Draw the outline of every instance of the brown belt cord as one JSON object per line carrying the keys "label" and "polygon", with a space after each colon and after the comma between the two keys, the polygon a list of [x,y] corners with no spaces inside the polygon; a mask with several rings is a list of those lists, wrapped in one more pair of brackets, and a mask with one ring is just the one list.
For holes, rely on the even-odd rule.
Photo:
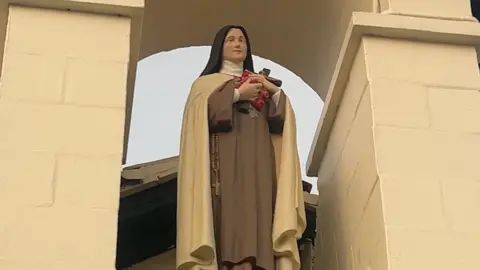
{"label": "brown belt cord", "polygon": [[221,220],[220,211],[220,191],[219,166],[219,152],[218,154],[219,142],[218,135],[214,133],[211,136],[210,146],[211,172],[212,172],[211,179],[211,186],[214,193],[215,198],[212,198],[212,205],[214,213],[214,225],[215,241],[218,269],[222,268],[221,252],[220,243],[220,226]]}
{"label": "brown belt cord", "polygon": [[213,175],[211,176],[212,186],[215,190],[215,195],[218,196],[220,195],[220,189],[219,168],[219,155],[218,151],[219,145],[219,139],[217,134],[213,133],[210,147],[211,149],[211,166]]}

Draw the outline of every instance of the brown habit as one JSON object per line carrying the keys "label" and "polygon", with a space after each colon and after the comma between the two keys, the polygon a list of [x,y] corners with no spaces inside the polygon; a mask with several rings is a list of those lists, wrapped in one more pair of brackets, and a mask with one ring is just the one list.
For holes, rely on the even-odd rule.
{"label": "brown habit", "polygon": [[[296,241],[302,234],[306,225],[298,155],[296,145],[296,132],[294,115],[287,97],[282,94],[278,108],[270,101],[259,117],[253,118],[249,115],[238,112],[232,102],[234,83],[232,76],[221,74],[212,74],[197,79],[193,85],[185,107],[181,143],[178,183],[177,236],[177,269],[217,269],[217,251],[220,260],[237,263],[246,259],[255,259],[257,266],[270,270],[274,270],[274,255],[278,269],[285,270],[299,269],[300,265]],[[217,180],[222,184],[216,186]]]}

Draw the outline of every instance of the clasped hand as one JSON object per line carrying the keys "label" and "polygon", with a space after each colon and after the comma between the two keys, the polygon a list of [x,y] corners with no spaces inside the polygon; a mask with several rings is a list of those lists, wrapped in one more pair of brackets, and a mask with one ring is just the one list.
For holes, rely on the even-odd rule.
{"label": "clasped hand", "polygon": [[[253,100],[258,97],[262,87],[266,88],[270,95],[274,94],[280,90],[279,88],[269,81],[262,75],[256,74],[252,74],[238,89],[240,96],[240,100]],[[259,81],[255,83],[251,81]]]}

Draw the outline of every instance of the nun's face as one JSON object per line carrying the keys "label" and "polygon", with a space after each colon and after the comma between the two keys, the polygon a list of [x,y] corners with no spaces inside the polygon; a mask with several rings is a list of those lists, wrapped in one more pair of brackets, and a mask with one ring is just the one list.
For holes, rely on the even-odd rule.
{"label": "nun's face", "polygon": [[247,45],[245,37],[240,29],[232,28],[227,34],[224,42],[223,51],[223,59],[231,61],[235,63],[240,63],[244,61],[246,57],[247,53]]}

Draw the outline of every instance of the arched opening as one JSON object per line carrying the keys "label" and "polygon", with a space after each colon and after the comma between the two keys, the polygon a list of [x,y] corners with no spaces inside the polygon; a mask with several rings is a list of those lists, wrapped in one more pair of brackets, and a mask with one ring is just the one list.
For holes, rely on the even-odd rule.
{"label": "arched opening", "polygon": [[[284,1],[273,4],[267,1],[258,2],[253,0],[230,2],[216,0],[207,2],[196,2],[188,3],[188,9],[183,2],[175,1],[169,1],[145,0],[145,5],[141,30],[141,44],[132,44],[132,50],[138,53],[139,58],[143,59],[158,52],[163,52],[185,47],[210,45],[217,30],[225,24],[239,24],[245,26],[254,45],[253,53],[264,58],[273,60],[296,74],[312,88],[321,98],[325,98],[330,80],[330,75],[334,70],[339,47],[332,46],[332,40],[327,39],[325,31],[332,32],[337,27],[347,27],[349,18],[345,19],[341,25],[319,29],[324,21],[332,16],[342,16],[338,14],[341,10],[335,7],[326,7],[321,1],[307,0],[300,5],[291,1]],[[129,91],[127,97],[127,115],[126,120],[124,153],[128,152],[127,143],[128,139],[131,110],[133,99],[134,77],[132,73],[129,82]],[[336,36],[334,43],[342,42],[343,34]],[[362,6],[362,10],[369,10],[370,6]]]}
{"label": "arched opening", "polygon": [[[177,49],[152,55],[142,60],[138,64],[129,139],[129,150],[125,166],[130,166],[178,155],[178,151],[183,108],[190,86],[204,67],[209,54],[210,46],[199,46]],[[259,69],[265,67],[272,70],[272,75],[281,78],[284,82],[283,87],[291,100],[297,117],[298,139],[298,144],[302,168],[303,179],[307,179],[305,167],[309,150],[320,115],[323,102],[317,94],[300,78],[289,70],[274,62],[254,55],[255,66]],[[317,189],[312,177],[313,190]]]}
{"label": "arched opening", "polygon": [[[129,150],[123,179],[127,185],[122,191],[119,218],[118,248],[117,267],[125,267],[153,257],[162,263],[175,258],[165,252],[175,243],[176,176],[174,168],[179,149],[182,116],[185,102],[191,85],[204,67],[210,51],[210,46],[197,46],[177,49],[152,55],[140,61],[137,68],[136,80],[129,139]],[[307,177],[305,170],[309,150],[321,112],[322,100],[303,80],[289,70],[274,62],[254,55],[256,69],[267,68],[272,69],[272,76],[281,78],[284,83],[283,88],[289,97],[296,114],[297,124],[297,140],[301,162],[303,179],[311,185],[309,189],[316,194],[316,177]],[[142,170],[150,170],[150,176],[138,176]],[[310,214],[313,225],[315,219]]]}

